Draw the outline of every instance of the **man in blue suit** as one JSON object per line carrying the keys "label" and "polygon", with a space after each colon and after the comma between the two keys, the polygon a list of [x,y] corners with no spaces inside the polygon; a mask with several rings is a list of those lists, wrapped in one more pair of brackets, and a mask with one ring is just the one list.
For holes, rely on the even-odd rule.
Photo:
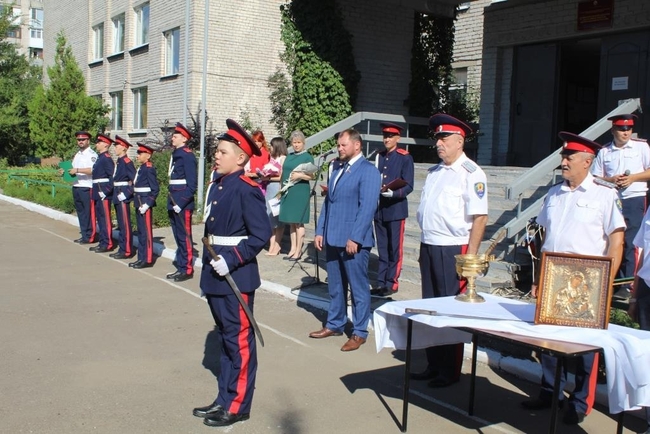
{"label": "man in blue suit", "polygon": [[377,199],[380,193],[381,184],[378,170],[364,158],[361,152],[361,136],[354,128],[340,132],[337,143],[339,157],[329,182],[327,196],[319,217],[314,244],[320,252],[325,245],[330,302],[327,321],[321,330],[310,333],[309,337],[317,339],[342,335],[347,319],[346,312],[347,302],[346,291],[349,284],[352,296],[353,330],[349,340],[342,346],[341,351],[353,351],[365,343],[368,335],[367,328],[370,317],[370,297],[368,276],[367,271],[370,251],[374,244],[372,225],[373,217],[377,208]]}

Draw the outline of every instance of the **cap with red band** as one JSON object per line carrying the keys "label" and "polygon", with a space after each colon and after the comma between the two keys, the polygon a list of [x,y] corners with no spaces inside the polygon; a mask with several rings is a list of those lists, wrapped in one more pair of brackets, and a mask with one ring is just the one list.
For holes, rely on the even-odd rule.
{"label": "cap with red band", "polygon": [[97,137],[97,142],[103,142],[109,145],[113,144],[113,140],[107,135],[99,133]]}
{"label": "cap with red band", "polygon": [[586,152],[595,155],[602,147],[601,145],[588,139],[573,133],[563,131],[558,134],[561,140],[565,142],[562,149],[561,153],[576,152]]}
{"label": "cap with red band", "polygon": [[465,137],[472,132],[471,128],[467,124],[452,116],[440,113],[432,116],[429,121],[429,126],[434,136],[441,134],[458,134]]}
{"label": "cap with red band", "polygon": [[612,125],[618,127],[630,127],[630,128],[634,126],[635,119],[637,119],[637,116],[633,114],[625,114],[623,115],[619,115],[613,116],[608,118],[608,120],[612,121]]}
{"label": "cap with red band", "polygon": [[254,155],[259,156],[261,155],[261,151],[255,143],[252,138],[238,123],[231,119],[227,119],[226,124],[228,128],[228,131],[218,136],[217,139],[220,140],[228,141],[235,144],[239,147],[250,157]]}
{"label": "cap with red band", "polygon": [[86,131],[79,131],[75,133],[75,137],[81,139],[90,139],[91,137],[90,133],[89,133]]}
{"label": "cap with red band", "polygon": [[177,123],[174,130],[174,133],[177,133],[183,135],[186,139],[190,140],[192,137],[192,135],[186,127],[180,123]]}
{"label": "cap with red band", "polygon": [[397,134],[399,135],[403,129],[404,128],[396,124],[387,122],[382,122],[379,124],[382,129],[382,133],[391,134]]}
{"label": "cap with red band", "polygon": [[141,142],[137,142],[138,148],[137,152],[138,154],[141,153],[153,154],[154,150],[150,147]]}
{"label": "cap with red band", "polygon": [[131,146],[132,146],[128,141],[116,135],[115,141],[114,141],[116,145],[121,145],[127,148],[128,148]]}

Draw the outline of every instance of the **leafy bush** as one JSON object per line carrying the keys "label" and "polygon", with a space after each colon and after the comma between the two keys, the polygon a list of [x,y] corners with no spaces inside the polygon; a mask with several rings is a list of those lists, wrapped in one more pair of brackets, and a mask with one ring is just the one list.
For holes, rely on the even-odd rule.
{"label": "leafy bush", "polygon": [[74,203],[71,188],[56,187],[54,197],[52,197],[52,187],[44,185],[36,185],[14,180],[9,180],[2,184],[1,186],[5,195],[25,200],[32,202],[68,213],[74,213]]}

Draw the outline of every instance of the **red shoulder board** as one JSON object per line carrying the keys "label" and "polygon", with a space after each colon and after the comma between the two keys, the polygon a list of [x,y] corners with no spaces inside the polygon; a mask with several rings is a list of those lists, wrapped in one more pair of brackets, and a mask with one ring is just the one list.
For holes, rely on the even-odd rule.
{"label": "red shoulder board", "polygon": [[255,187],[258,187],[258,184],[252,179],[251,178],[244,175],[240,175],[240,179],[247,183],[248,184]]}
{"label": "red shoulder board", "polygon": [[126,163],[130,163],[132,161],[126,156],[125,156],[123,161]]}
{"label": "red shoulder board", "polygon": [[185,151],[185,152],[190,153],[192,152],[190,148],[186,147],[181,148]]}
{"label": "red shoulder board", "polygon": [[398,153],[402,155],[407,155],[410,153],[406,150],[401,148],[397,148],[396,151]]}
{"label": "red shoulder board", "polygon": [[151,162],[149,161],[148,160],[145,164],[146,167],[151,167],[153,166]]}

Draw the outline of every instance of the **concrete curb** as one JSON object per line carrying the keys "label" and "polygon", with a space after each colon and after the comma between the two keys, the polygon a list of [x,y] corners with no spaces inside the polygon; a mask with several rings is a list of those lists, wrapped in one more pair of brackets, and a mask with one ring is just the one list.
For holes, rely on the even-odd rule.
{"label": "concrete curb", "polygon": [[[542,373],[540,364],[530,361],[503,355],[495,351],[479,347],[477,354],[477,362],[485,364],[492,368],[502,370],[510,374],[534,383],[539,383]],[[269,281],[262,280],[261,289],[277,294],[300,303],[306,304],[318,309],[327,310],[328,306],[328,300],[314,296],[308,297],[301,297],[293,293],[292,289],[284,285]],[[74,226],[78,226],[78,220],[73,216],[47,207],[23,200],[0,194],[0,200],[22,207],[30,211],[36,212],[47,217],[67,223]],[[154,253],[159,256],[174,261],[176,251],[165,247],[159,243],[154,243]],[[598,384],[596,401],[607,408],[608,402],[607,388],[605,384]],[[472,344],[465,344],[464,357],[470,358],[472,353]],[[195,268],[202,268],[201,261],[197,258],[194,263]],[[573,387],[572,375],[567,381],[569,389]],[[113,230],[114,238],[119,234],[119,230]],[[136,237],[133,245],[138,245]]]}

